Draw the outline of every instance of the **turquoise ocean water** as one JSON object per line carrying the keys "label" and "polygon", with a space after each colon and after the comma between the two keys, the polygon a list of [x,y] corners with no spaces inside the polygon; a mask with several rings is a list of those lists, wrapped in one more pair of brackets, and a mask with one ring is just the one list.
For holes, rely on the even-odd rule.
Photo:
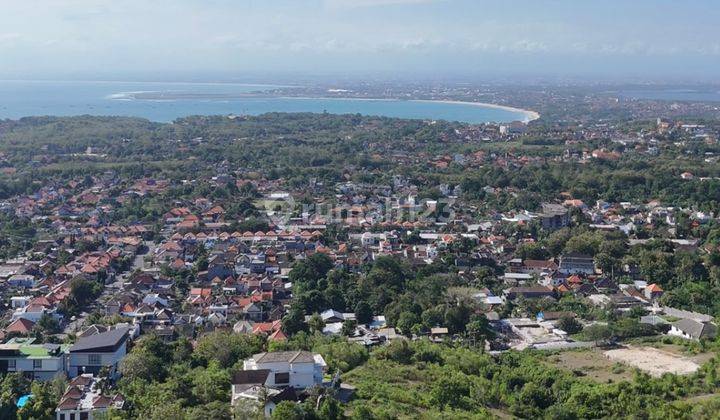
{"label": "turquoise ocean water", "polygon": [[[109,115],[142,117],[153,121],[166,122],[189,115],[256,115],[268,112],[326,112],[338,114],[354,113],[403,118],[426,119],[440,119],[472,123],[495,122],[507,122],[525,119],[522,112],[473,105],[415,101],[308,98],[258,97],[239,97],[243,94],[266,90],[269,86],[259,85],[199,83],[121,82],[17,81],[0,81],[0,118],[16,119],[27,116],[54,115],[58,116],[81,115]],[[157,99],[164,95],[167,99]]]}

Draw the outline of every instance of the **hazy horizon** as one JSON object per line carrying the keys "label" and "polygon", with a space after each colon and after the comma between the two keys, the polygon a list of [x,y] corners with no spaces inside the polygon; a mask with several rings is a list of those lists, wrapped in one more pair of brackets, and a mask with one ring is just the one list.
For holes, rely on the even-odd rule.
{"label": "hazy horizon", "polygon": [[0,79],[146,79],[247,81],[281,79],[298,75],[305,77],[361,77],[440,79],[560,79],[566,77],[587,80],[717,82],[715,69],[720,63],[720,42],[714,34],[720,10],[711,0],[691,0],[680,3],[665,0],[607,1],[576,2],[567,0],[494,2],[478,0],[238,0],[171,0],[113,2],[106,0],[34,0],[23,2],[3,1],[0,22]]}

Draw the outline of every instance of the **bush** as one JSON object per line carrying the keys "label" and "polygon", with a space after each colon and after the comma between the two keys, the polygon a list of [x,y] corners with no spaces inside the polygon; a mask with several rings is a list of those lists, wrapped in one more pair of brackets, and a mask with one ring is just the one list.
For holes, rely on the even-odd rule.
{"label": "bush", "polygon": [[413,348],[409,345],[407,341],[401,339],[399,340],[395,340],[386,346],[378,350],[375,354],[378,359],[391,360],[401,364],[410,364],[415,353]]}
{"label": "bush", "polygon": [[363,345],[355,343],[350,343],[343,341],[322,344],[314,347],[313,351],[320,353],[323,357],[328,365],[328,372],[333,373],[338,370],[341,372],[346,372],[364,363],[368,358],[368,352]]}
{"label": "bush", "polygon": [[583,326],[574,317],[570,316],[563,316],[558,322],[558,328],[570,334],[575,334],[583,330]]}
{"label": "bush", "polygon": [[196,361],[203,365],[207,365],[210,361],[214,360],[218,362],[222,368],[227,368],[232,366],[239,361],[263,350],[264,341],[262,337],[255,335],[244,335],[220,331],[216,331],[204,336],[199,339],[193,355]]}

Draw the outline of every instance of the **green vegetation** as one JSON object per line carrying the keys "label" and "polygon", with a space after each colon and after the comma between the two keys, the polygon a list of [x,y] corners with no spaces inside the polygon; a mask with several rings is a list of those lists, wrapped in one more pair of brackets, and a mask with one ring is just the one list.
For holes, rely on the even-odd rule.
{"label": "green vegetation", "polygon": [[93,301],[103,292],[104,284],[94,279],[82,276],[78,276],[70,281],[70,294],[68,298],[62,301],[59,307],[60,311],[68,316],[76,315],[80,308]]}
{"label": "green vegetation", "polygon": [[351,403],[351,411],[366,407],[374,418],[483,418],[502,413],[523,418],[617,418],[621,417],[666,418],[670,412],[673,418],[694,418],[695,413],[706,412],[714,403],[688,410],[684,400],[691,396],[717,392],[720,382],[718,378],[718,364],[714,358],[695,374],[683,377],[671,375],[655,378],[636,371],[631,381],[602,384],[545,363],[546,355],[532,352],[510,352],[494,357],[463,347],[450,347],[420,341],[411,343],[399,341],[373,352],[369,362],[343,376],[344,380],[357,387],[359,399]]}
{"label": "green vegetation", "polygon": [[379,257],[367,268],[367,272],[360,275],[338,270],[331,270],[332,262],[323,254],[315,254],[307,259],[296,264],[290,273],[290,280],[294,283],[295,295],[290,312],[283,320],[285,331],[291,334],[305,329],[304,316],[330,308],[342,311],[360,307],[360,317],[367,321],[370,313],[384,314],[389,325],[397,327],[406,335],[427,331],[436,326],[447,326],[451,333],[464,333],[469,323],[473,322],[474,333],[478,338],[490,336],[484,317],[472,316],[472,309],[478,304],[468,295],[446,293],[449,287],[471,286],[471,282],[455,274],[451,274],[448,266],[441,264],[426,266],[414,272],[404,262],[392,257]]}
{"label": "green vegetation", "polygon": [[[347,372],[363,364],[368,359],[368,353],[363,346],[319,335],[297,334],[288,342],[273,343],[268,350],[263,337],[236,334],[218,331],[201,337],[194,348],[187,339],[182,338],[169,344],[152,335],[143,336],[135,345],[130,353],[123,361],[120,368],[123,375],[118,387],[131,403],[131,411],[115,413],[121,418],[165,419],[170,413],[178,419],[192,419],[204,412],[216,413],[213,418],[230,418],[232,414],[230,404],[230,382],[233,372],[242,369],[243,360],[260,351],[299,350],[310,350],[321,353],[325,358],[331,371]],[[304,410],[319,420],[340,418],[330,412],[338,412],[337,402],[329,395],[317,413],[312,404],[294,409]]]}
{"label": "green vegetation", "polygon": [[[634,220],[634,233],[590,229],[592,215],[573,207],[570,226],[552,232],[543,230],[538,222],[496,224],[488,235],[507,238],[507,255],[486,257],[487,251],[466,237],[438,246],[439,257],[431,264],[385,255],[351,268],[337,268],[334,260],[319,251],[294,263],[288,279],[293,285],[291,305],[281,322],[288,341],[267,343],[263,337],[220,332],[201,335],[195,343],[184,337],[168,343],[150,334],[139,339],[121,365],[118,387],[128,400],[128,412],[108,412],[106,418],[199,419],[253,418],[253,407],[230,408],[230,380],[248,356],[263,351],[303,349],[323,354],[331,374],[342,373],[342,380],[357,387],[357,399],[342,407],[330,392],[314,390],[304,404],[279,403],[272,418],[292,419],[483,418],[498,416],[558,419],[591,418],[711,418],[720,410],[718,364],[714,356],[694,375],[653,378],[622,365],[610,366],[609,373],[591,378],[586,369],[563,368],[556,355],[530,351],[487,355],[485,343],[495,340],[484,310],[473,295],[485,287],[499,295],[505,257],[545,260],[573,252],[590,255],[604,275],[619,283],[631,283],[628,266],[666,291],[659,303],[720,316],[720,227],[715,220],[699,222],[680,212],[674,224],[663,220]],[[0,167],[7,169],[0,176],[0,259],[12,258],[41,244],[38,239],[55,237],[54,221],[66,222],[71,230],[91,217],[52,209],[77,202],[47,194],[49,204],[39,210],[20,202],[29,195],[68,188],[75,199],[103,179],[108,188],[93,209],[99,223],[128,225],[140,222],[150,227],[145,240],[163,241],[163,215],[172,208],[205,197],[226,210],[227,232],[268,231],[272,224],[263,218],[263,194],[271,190],[291,191],[297,204],[287,212],[300,217],[303,204],[338,205],[345,182],[381,190],[398,182],[416,186],[419,198],[438,199],[457,194],[458,205],[442,204],[432,212],[435,216],[452,207],[457,220],[437,228],[438,233],[467,233],[469,221],[499,220],[502,212],[537,211],[541,203],[577,199],[592,207],[596,200],[642,204],[656,199],[665,205],[720,213],[720,182],[715,179],[694,182],[681,179],[680,174],[690,170],[697,176],[720,177],[720,167],[706,153],[719,154],[720,147],[677,135],[659,136],[658,152],[651,160],[645,153],[598,136],[581,143],[562,133],[564,126],[536,125],[520,140],[491,143],[463,133],[468,127],[460,123],[409,121],[373,117],[272,113],[248,118],[188,117],[166,125],[133,118],[78,117],[66,118],[42,117],[0,122]],[[618,340],[653,340],[662,329],[638,323],[642,310],[620,317],[614,310],[594,307],[584,298],[567,295],[552,299],[518,299],[501,307],[501,316],[532,316],[541,311],[572,311],[583,323],[568,315],[558,325],[572,336],[602,344]],[[448,327],[447,343],[400,339],[374,349],[321,335],[324,323],[318,314],[327,308],[357,313],[357,323],[364,324],[380,314],[407,339],[427,334],[432,327]],[[49,418],[63,383],[35,384],[10,373],[0,382],[0,418]],[[71,279],[69,296],[58,308],[67,318],[77,314],[102,294],[106,273]],[[162,274],[175,281],[174,311],[179,313],[198,272],[208,268],[212,250],[198,246],[190,268],[162,268]],[[47,243],[44,248],[61,247],[54,257],[60,266],[75,258],[66,248],[82,253],[100,249],[97,240],[72,238],[66,245]],[[333,247],[361,229],[332,223],[322,234],[322,244]],[[624,153],[619,160],[567,158],[600,147]],[[167,181],[166,187],[151,193],[129,193],[139,180]],[[420,228],[404,228],[397,231],[403,246],[421,245]],[[33,332],[43,338],[61,331],[56,321],[44,316]],[[682,343],[688,353],[718,350],[717,342]],[[646,120],[621,125],[629,134],[652,127]],[[123,319],[92,313],[89,323],[113,324]],[[700,250],[689,252],[672,239],[697,239]],[[23,410],[15,409],[16,398],[31,392],[35,396]],[[619,216],[634,216],[632,206],[612,209]],[[131,266],[127,258],[114,266],[120,273]],[[341,329],[348,336],[357,325],[349,320]],[[649,241],[630,246],[630,239]]]}

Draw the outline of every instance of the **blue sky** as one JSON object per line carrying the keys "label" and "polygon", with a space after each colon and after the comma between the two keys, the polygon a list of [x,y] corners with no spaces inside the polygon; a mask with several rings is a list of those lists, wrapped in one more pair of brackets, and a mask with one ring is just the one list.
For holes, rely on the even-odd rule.
{"label": "blue sky", "polygon": [[0,0],[0,77],[49,77],[156,74],[248,74],[253,73],[360,74],[364,73],[441,75],[479,75],[490,74],[670,78],[715,80],[720,62],[720,38],[717,34],[720,2],[713,0],[389,0]]}

